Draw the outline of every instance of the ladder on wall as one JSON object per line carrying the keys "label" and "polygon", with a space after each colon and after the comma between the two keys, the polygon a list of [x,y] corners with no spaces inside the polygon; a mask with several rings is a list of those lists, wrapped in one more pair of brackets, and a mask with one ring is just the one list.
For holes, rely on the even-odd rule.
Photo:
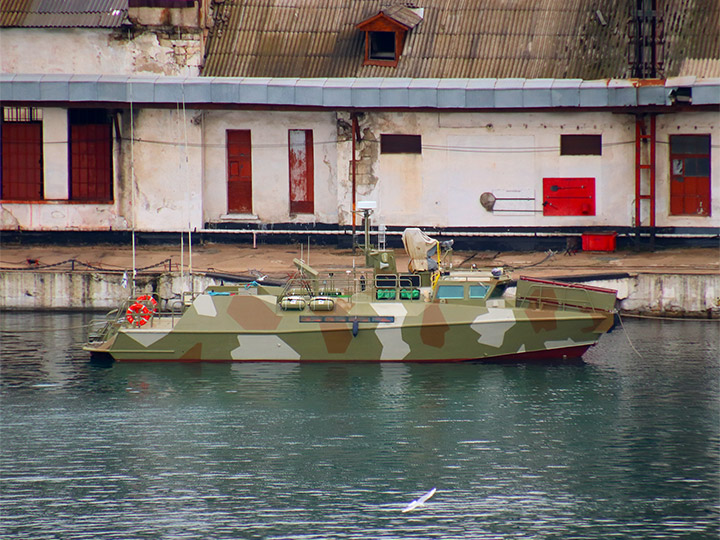
{"label": "ladder on wall", "polygon": [[656,189],[656,116],[652,114],[636,116],[635,131],[636,135],[635,144],[635,243],[636,250],[640,248],[641,235],[643,231],[643,201],[649,201],[647,221],[650,244],[650,249],[654,250],[655,241],[656,211],[655,205],[656,199],[655,193]]}

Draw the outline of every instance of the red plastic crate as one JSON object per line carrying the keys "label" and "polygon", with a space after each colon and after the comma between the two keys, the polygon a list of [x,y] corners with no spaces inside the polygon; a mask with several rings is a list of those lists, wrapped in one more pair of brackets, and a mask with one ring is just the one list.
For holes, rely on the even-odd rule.
{"label": "red plastic crate", "polygon": [[599,251],[612,252],[616,250],[616,242],[617,232],[614,231],[604,232],[582,233],[582,247],[583,251]]}

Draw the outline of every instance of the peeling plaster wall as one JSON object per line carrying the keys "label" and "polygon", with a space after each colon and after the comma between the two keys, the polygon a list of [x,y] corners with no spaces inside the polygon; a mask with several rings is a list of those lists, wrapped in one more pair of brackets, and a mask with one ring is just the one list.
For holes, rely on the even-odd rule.
{"label": "peeling plaster wall", "polygon": [[[168,33],[160,30],[144,31],[129,36],[118,30],[77,28],[65,29],[1,28],[0,33],[0,73],[37,73],[118,74],[198,76],[203,58],[201,35],[199,31],[188,31]],[[28,44],[32,44],[32,54],[28,54]]]}
{"label": "peeling plaster wall", "polygon": [[[0,206],[0,226],[4,229],[45,230],[131,230],[134,221],[137,231],[179,231],[202,228],[202,151],[200,126],[192,121],[198,111],[177,109],[140,109],[134,111],[135,133],[130,130],[130,111],[124,111],[120,116],[122,144],[115,139],[113,148],[114,200],[110,203],[85,203],[68,201],[68,171],[67,108],[44,108],[43,115],[44,190],[47,200],[30,203],[3,202]],[[135,203],[132,207],[131,178],[133,170],[135,181]],[[131,136],[135,138],[135,145],[130,145]]]}
{"label": "peeling plaster wall", "polygon": [[[204,217],[205,221],[230,220],[244,220],[268,222],[328,222],[333,223],[337,221],[337,194],[336,183],[338,160],[334,114],[321,112],[221,111],[207,111],[203,117],[205,149],[204,164]],[[314,215],[306,214],[291,215],[289,209],[289,164],[288,129],[309,129],[313,130],[314,154]],[[253,215],[228,215],[227,194],[227,130],[251,130],[251,147],[253,198]]]}
{"label": "peeling plaster wall", "polygon": [[[183,113],[182,109],[141,109],[134,112],[134,148],[130,149],[130,131],[128,126],[124,131],[123,169],[128,172],[124,185],[121,209],[130,227],[134,217],[137,231],[179,231],[203,227],[202,215],[203,195],[201,168],[202,151],[200,126],[192,121],[199,111],[188,109]],[[135,186],[134,212],[132,205],[131,178],[130,172],[133,153]],[[129,123],[129,113],[125,112],[125,118]]]}
{"label": "peeling plaster wall", "polygon": [[[0,223],[4,229],[47,230],[131,230],[134,221],[139,231],[177,231],[203,228],[206,222],[245,221],[265,223],[312,222],[348,224],[352,222],[351,124],[349,112],[185,110],[178,104],[164,109],[134,108],[134,143],[131,147],[130,113],[127,109],[118,115],[123,142],[114,145],[114,202],[110,204],[80,204],[67,202],[67,110],[60,108],[43,108],[45,192],[49,200],[37,203],[0,203]],[[368,112],[358,119],[363,140],[357,144],[357,199],[378,201],[373,223],[399,226],[472,227],[634,226],[635,204],[634,116],[600,112],[528,113]],[[720,136],[718,116],[696,112],[657,116],[657,225],[663,227],[719,227],[720,223],[720,154],[716,149]],[[711,161],[713,205],[711,216],[669,216],[669,134],[711,134],[713,144]],[[226,134],[228,129],[250,129],[252,136],[253,215],[227,215],[227,159]],[[288,129],[313,129],[315,214],[289,214]],[[596,186],[596,216],[542,216],[542,181],[544,177],[595,177]],[[529,203],[536,213],[488,212],[479,203],[481,193],[520,189],[536,198]],[[603,156],[559,156],[560,134],[602,134]],[[380,135],[384,134],[422,134],[423,154],[380,154]],[[135,206],[131,206],[131,154],[134,154]]]}
{"label": "peeling plaster wall", "polygon": [[[601,112],[549,113],[497,113],[435,112],[389,113],[377,112],[365,115],[361,124],[364,142],[358,145],[358,200],[374,200],[379,204],[373,222],[389,225],[419,224],[441,227],[491,226],[634,226],[635,206],[635,125],[633,116]],[[713,144],[720,139],[720,123],[716,115],[699,113],[658,116],[657,151],[656,212],[657,226],[694,227],[717,227],[720,223],[720,174],[712,174],[713,216],[669,216],[669,134],[711,133]],[[543,179],[547,177],[594,177],[596,189],[596,216],[546,216],[542,215]],[[519,188],[534,195],[533,212],[517,213],[488,212],[479,203],[481,193]],[[368,167],[364,162],[368,146],[377,146],[382,133],[422,135],[423,154],[382,154]],[[602,156],[559,156],[560,134],[602,134]],[[712,151],[711,171],[720,171],[720,152]],[[351,179],[338,178],[342,194],[347,193]],[[364,183],[361,176],[369,171],[373,181]],[[350,143],[346,143],[348,162],[350,157]],[[649,214],[644,206],[643,218]]]}

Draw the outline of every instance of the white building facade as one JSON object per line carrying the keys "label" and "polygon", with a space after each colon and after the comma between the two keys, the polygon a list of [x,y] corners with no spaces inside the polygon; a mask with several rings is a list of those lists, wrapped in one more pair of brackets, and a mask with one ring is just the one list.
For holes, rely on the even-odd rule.
{"label": "white building facade", "polygon": [[559,234],[586,229],[629,231],[639,226],[660,234],[688,236],[718,235],[720,219],[720,80],[687,78],[652,82],[508,79],[270,79],[105,75],[28,75],[0,74],[0,99],[3,105],[0,222],[3,231],[123,231],[158,232],[277,229],[305,231],[347,230],[353,221],[352,212],[360,201],[376,201],[374,221],[390,227],[421,226],[452,234]]}

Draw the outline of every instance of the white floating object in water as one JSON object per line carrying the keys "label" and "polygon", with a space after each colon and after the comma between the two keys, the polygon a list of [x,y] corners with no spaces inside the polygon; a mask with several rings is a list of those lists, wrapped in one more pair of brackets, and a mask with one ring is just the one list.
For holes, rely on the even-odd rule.
{"label": "white floating object in water", "polygon": [[436,493],[436,488],[432,488],[432,489],[417,499],[409,503],[402,511],[403,513],[411,511],[421,506]]}

